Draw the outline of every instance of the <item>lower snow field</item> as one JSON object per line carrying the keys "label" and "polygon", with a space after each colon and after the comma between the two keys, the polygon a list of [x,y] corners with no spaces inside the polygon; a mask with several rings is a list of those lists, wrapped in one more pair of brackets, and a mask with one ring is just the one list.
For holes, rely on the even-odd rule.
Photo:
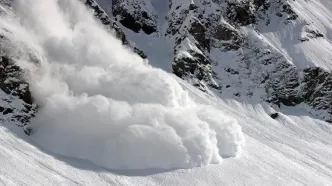
{"label": "lower snow field", "polygon": [[261,104],[255,105],[222,100],[216,104],[215,98],[208,98],[199,92],[188,86],[197,101],[214,104],[230,116],[236,118],[245,134],[246,143],[243,147],[241,155],[235,158],[225,158],[221,164],[204,166],[190,169],[164,170],[152,169],[132,171],[106,170],[86,161],[58,156],[38,148],[34,144],[21,130],[15,126],[11,127],[5,124],[0,126],[0,185],[131,185],[293,185],[332,185],[332,126],[326,123],[308,116],[301,108],[283,109],[276,120],[270,118],[269,114],[273,112],[272,108]]}

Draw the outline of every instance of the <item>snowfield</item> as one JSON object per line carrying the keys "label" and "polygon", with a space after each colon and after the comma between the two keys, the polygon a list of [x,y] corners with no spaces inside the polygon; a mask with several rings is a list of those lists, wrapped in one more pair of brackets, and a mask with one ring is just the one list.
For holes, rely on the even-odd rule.
{"label": "snowfield", "polygon": [[187,87],[197,102],[212,104],[219,108],[230,117],[236,117],[245,134],[246,144],[243,148],[241,155],[237,158],[225,158],[221,164],[189,169],[168,170],[158,169],[147,169],[134,171],[126,170],[115,170],[105,169],[83,160],[71,159],[56,155],[42,148],[35,148],[36,144],[17,127],[10,125],[0,126],[0,162],[2,166],[0,172],[2,183],[9,185],[124,185],[253,185],[332,185],[332,129],[331,125],[308,116],[302,108],[283,108],[281,116],[276,121],[268,115],[275,110],[265,105],[242,104],[234,101],[220,100],[216,104],[215,98],[207,97],[184,82],[182,86]]}
{"label": "snowfield", "polygon": [[[94,19],[91,12],[82,4],[75,0],[70,0],[57,2],[52,0],[16,0],[13,7],[14,14],[8,12],[0,16],[0,34],[12,41],[7,43],[6,52],[12,58],[25,70],[32,94],[39,106],[37,116],[31,120],[32,135],[28,136],[13,123],[0,123],[0,185],[200,185],[327,185],[332,185],[332,125],[315,118],[307,112],[306,106],[272,108],[265,103],[238,101],[218,97],[211,92],[207,95],[180,79],[160,69],[152,67],[124,46]],[[280,113],[276,119],[272,119],[269,114]],[[323,67],[330,68],[325,61]],[[268,32],[263,36],[269,38]]]}

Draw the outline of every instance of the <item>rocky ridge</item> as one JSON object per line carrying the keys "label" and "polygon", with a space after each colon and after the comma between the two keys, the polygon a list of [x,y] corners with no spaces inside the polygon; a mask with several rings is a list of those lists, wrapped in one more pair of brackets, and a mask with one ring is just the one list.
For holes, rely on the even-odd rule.
{"label": "rocky ridge", "polygon": [[[295,34],[299,35],[296,40],[300,43],[318,39],[326,39],[325,35],[312,23],[299,16],[295,9],[297,1],[277,0],[243,0],[239,1],[225,0],[184,0],[178,1],[170,0],[167,14],[164,18],[166,24],[157,24],[162,20],[158,14],[158,8],[154,6],[151,0],[113,0],[111,4],[112,15],[124,28],[132,30],[136,33],[140,32],[150,35],[167,38],[170,42],[173,49],[172,72],[178,76],[188,81],[203,91],[212,90],[224,96],[242,100],[252,99],[265,101],[276,107],[281,105],[294,106],[302,103],[308,106],[308,111],[320,118],[330,122],[332,110],[331,101],[331,89],[329,85],[331,75],[330,71],[319,66],[304,68],[297,67],[289,57],[275,47],[264,35],[265,30],[274,29],[275,25],[282,27],[294,27],[300,25],[301,31],[293,30]],[[302,3],[311,3],[306,1]]]}

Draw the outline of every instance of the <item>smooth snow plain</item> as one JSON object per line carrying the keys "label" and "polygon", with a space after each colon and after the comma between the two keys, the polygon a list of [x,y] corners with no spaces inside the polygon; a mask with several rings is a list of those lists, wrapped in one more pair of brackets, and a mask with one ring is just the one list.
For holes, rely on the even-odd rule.
{"label": "smooth snow plain", "polygon": [[[36,117],[31,120],[31,127],[34,131],[30,138],[38,145],[54,153],[70,157],[88,160],[100,166],[110,169],[138,169],[159,168],[163,169],[182,168],[189,168],[211,164],[220,163],[223,157],[238,156],[245,141],[241,128],[235,119],[227,116],[219,109],[215,107],[195,102],[173,77],[161,69],[153,68],[126,48],[100,24],[94,18],[91,12],[81,2],[74,0],[61,1],[45,0],[16,0],[13,6],[13,10],[18,19],[6,16],[1,17],[1,33],[11,41],[6,49],[8,54],[18,61],[19,65],[26,70],[32,94],[39,106],[39,110]],[[30,52],[25,52],[28,48]]]}

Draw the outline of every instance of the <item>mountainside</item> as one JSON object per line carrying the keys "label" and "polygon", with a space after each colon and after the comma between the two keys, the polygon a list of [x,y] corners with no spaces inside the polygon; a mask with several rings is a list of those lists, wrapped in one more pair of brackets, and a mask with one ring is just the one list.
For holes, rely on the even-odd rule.
{"label": "mountainside", "polygon": [[301,104],[309,112],[326,121],[332,122],[331,71],[332,47],[330,38],[332,25],[332,13],[328,7],[332,6],[330,1],[326,0],[317,1],[295,0],[243,0],[239,1],[225,0],[184,0],[178,1],[146,0],[96,0],[100,5],[123,29],[128,38],[132,41],[146,54],[152,65],[171,71],[179,77],[186,80],[203,91],[211,90],[231,99],[259,101],[263,100],[275,106],[293,106]]}
{"label": "mountainside", "polygon": [[332,45],[330,40],[332,32],[332,2],[327,0],[97,0],[0,0],[0,185],[211,185],[332,185],[332,61]]}
{"label": "mountainside", "polygon": [[[323,120],[331,122],[332,112],[331,81],[332,81],[330,60],[332,55],[332,48],[329,36],[332,26],[331,22],[332,18],[330,10],[323,7],[325,1],[314,2],[308,1],[283,1],[279,0],[265,1],[206,1],[182,1],[168,2],[155,0],[127,1],[114,1],[98,0],[99,5],[93,0],[85,0],[84,2],[94,13],[99,20],[126,45],[127,45],[143,58],[148,58],[152,65],[172,72],[179,77],[186,80],[203,91],[213,91],[226,98],[248,101],[258,102],[262,100],[271,103],[271,106],[294,106],[299,104],[312,114]],[[29,92],[24,89],[17,93],[9,93],[13,90],[18,91],[14,84],[6,81],[8,73],[2,72],[2,82],[4,92],[13,96],[25,97],[20,108],[16,114],[17,107],[11,106],[13,98],[7,99],[8,106],[1,108],[7,116],[9,112],[15,120],[27,121],[37,108],[29,99]],[[11,67],[3,66],[3,70]],[[5,55],[2,60],[7,60]],[[326,2],[327,6],[332,3]]]}

